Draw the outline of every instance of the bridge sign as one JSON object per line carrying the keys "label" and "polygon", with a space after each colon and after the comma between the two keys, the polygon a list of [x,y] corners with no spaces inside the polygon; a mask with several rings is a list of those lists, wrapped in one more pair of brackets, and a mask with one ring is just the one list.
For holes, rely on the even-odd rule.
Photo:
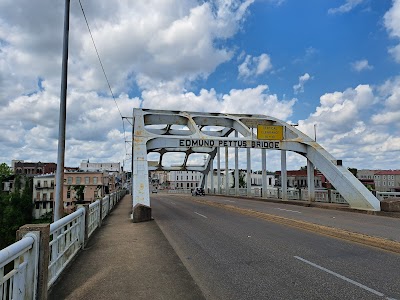
{"label": "bridge sign", "polygon": [[257,138],[260,140],[283,140],[283,126],[274,126],[258,125],[257,128]]}

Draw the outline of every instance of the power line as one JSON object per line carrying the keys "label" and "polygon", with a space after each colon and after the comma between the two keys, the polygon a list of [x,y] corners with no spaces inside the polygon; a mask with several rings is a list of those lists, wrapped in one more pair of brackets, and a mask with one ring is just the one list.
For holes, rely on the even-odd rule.
{"label": "power line", "polygon": [[[124,122],[124,118],[118,105],[106,73],[95,42],[89,25],[81,0],[79,0],[79,3],[89,32],[90,36],[96,52],[99,62],[105,78],[107,82],[110,92],[117,108],[121,117],[122,121],[124,136],[124,140],[126,141],[125,127]],[[125,145],[125,152],[127,153],[126,143],[124,143]],[[134,125],[129,122],[129,119],[128,122],[132,125]]]}

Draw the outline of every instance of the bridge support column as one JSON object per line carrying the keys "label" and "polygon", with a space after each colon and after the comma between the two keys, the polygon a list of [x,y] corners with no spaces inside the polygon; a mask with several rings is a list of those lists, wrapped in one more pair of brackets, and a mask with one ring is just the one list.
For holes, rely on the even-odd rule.
{"label": "bridge support column", "polygon": [[251,149],[249,148],[246,149],[247,153],[247,174],[246,178],[247,190],[247,196],[251,196]]}
{"label": "bridge support column", "polygon": [[288,200],[287,193],[287,173],[286,154],[286,150],[282,150],[281,153],[281,182],[282,196],[282,200]]}
{"label": "bridge support column", "polygon": [[220,149],[218,146],[217,151],[217,194],[221,194],[221,164]]}
{"label": "bridge support column", "polygon": [[[133,162],[132,179],[133,188],[132,201],[132,219],[134,223],[140,222],[147,221],[151,220],[151,212],[149,190],[149,179],[148,168],[147,155],[146,140],[141,137],[137,136],[134,140],[133,145],[132,158]],[[135,123],[135,126],[140,126]]]}
{"label": "bridge support column", "polygon": [[225,195],[229,195],[229,163],[229,154],[228,147],[225,147]]}
{"label": "bridge support column", "polygon": [[210,161],[210,174],[209,172],[211,183],[210,181],[210,185],[211,193],[215,193],[214,190],[214,168],[213,164],[214,160],[212,158]]}
{"label": "bridge support column", "polygon": [[[235,147],[235,174],[235,183],[234,181],[235,187],[235,195],[238,196],[239,194],[239,169],[238,164],[239,166],[238,157],[238,149],[239,148]],[[238,133],[236,130],[235,132],[235,136],[237,139],[238,135]]]}
{"label": "bridge support column", "polygon": [[265,198],[267,194],[267,180],[266,171],[267,173],[266,166],[266,149],[261,149],[262,159],[262,197]]}
{"label": "bridge support column", "polygon": [[315,202],[315,194],[314,171],[314,167],[313,163],[309,160],[307,158],[307,174],[308,186],[309,202]]}

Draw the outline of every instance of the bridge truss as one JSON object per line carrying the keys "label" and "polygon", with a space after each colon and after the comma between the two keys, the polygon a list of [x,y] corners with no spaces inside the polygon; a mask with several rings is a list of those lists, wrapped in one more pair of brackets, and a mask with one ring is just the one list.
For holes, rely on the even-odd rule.
{"label": "bridge truss", "polygon": [[[275,118],[263,115],[230,114],[140,109],[134,109],[133,114],[132,175],[133,222],[151,219],[151,213],[149,191],[149,171],[154,170],[198,171],[203,174],[202,186],[204,186],[208,173],[213,174],[213,161],[217,155],[218,169],[220,165],[220,148],[225,148],[225,166],[228,166],[228,148],[235,148],[235,180],[238,181],[238,148],[247,148],[247,171],[251,171],[250,149],[258,149],[262,155],[263,187],[266,180],[266,150],[279,150],[281,154],[282,199],[287,201],[287,184],[286,155],[287,151],[295,152],[307,158],[307,169],[308,183],[314,183],[314,168],[316,167],[329,181],[349,204],[351,208],[376,211],[380,211],[380,202],[368,189],[343,166],[341,160],[337,160],[316,142],[306,135],[289,124]],[[184,153],[185,158],[182,164],[175,166],[164,166],[164,156],[168,153]],[[261,132],[254,133],[254,128],[262,129],[281,128],[280,139],[273,133],[273,140],[269,139],[268,131],[266,137],[261,137]],[[203,164],[197,165],[189,165],[188,161],[191,155],[202,153],[206,158]],[[147,157],[149,153],[159,153],[159,159],[157,163],[149,166]],[[315,201],[315,191],[314,184],[309,184],[308,191],[310,201]],[[218,188],[221,187],[219,176],[221,172],[217,169],[218,179]],[[247,187],[249,196],[250,186],[248,182]]]}

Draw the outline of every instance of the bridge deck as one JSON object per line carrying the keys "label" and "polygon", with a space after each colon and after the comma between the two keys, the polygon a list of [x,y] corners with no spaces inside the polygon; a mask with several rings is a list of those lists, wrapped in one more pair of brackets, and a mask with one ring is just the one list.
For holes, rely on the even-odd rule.
{"label": "bridge deck", "polygon": [[[127,195],[104,221],[102,226],[90,239],[87,246],[64,273],[50,292],[49,299],[198,299],[204,299],[204,296],[159,228],[156,222],[132,223],[130,218],[131,204],[131,196]],[[206,196],[198,198],[182,195],[167,195],[157,194],[157,198],[164,196],[168,198],[175,197],[197,200],[203,199],[215,203],[235,204],[238,208],[250,209],[271,214],[285,216],[295,210],[303,213],[290,214],[290,219],[344,229],[399,242],[399,233],[400,218],[381,217],[341,211],[317,208],[295,207],[291,205],[284,205],[287,209],[277,208],[278,203],[269,203],[260,207],[261,202],[252,200],[232,201],[225,197]]]}
{"label": "bridge deck", "polygon": [[112,213],[108,216],[100,229],[91,237],[85,250],[80,253],[77,258],[64,273],[49,294],[49,299],[188,299],[204,299],[203,295],[182,263],[154,221],[139,223],[132,223],[129,215],[131,208],[131,195],[126,195]]}

